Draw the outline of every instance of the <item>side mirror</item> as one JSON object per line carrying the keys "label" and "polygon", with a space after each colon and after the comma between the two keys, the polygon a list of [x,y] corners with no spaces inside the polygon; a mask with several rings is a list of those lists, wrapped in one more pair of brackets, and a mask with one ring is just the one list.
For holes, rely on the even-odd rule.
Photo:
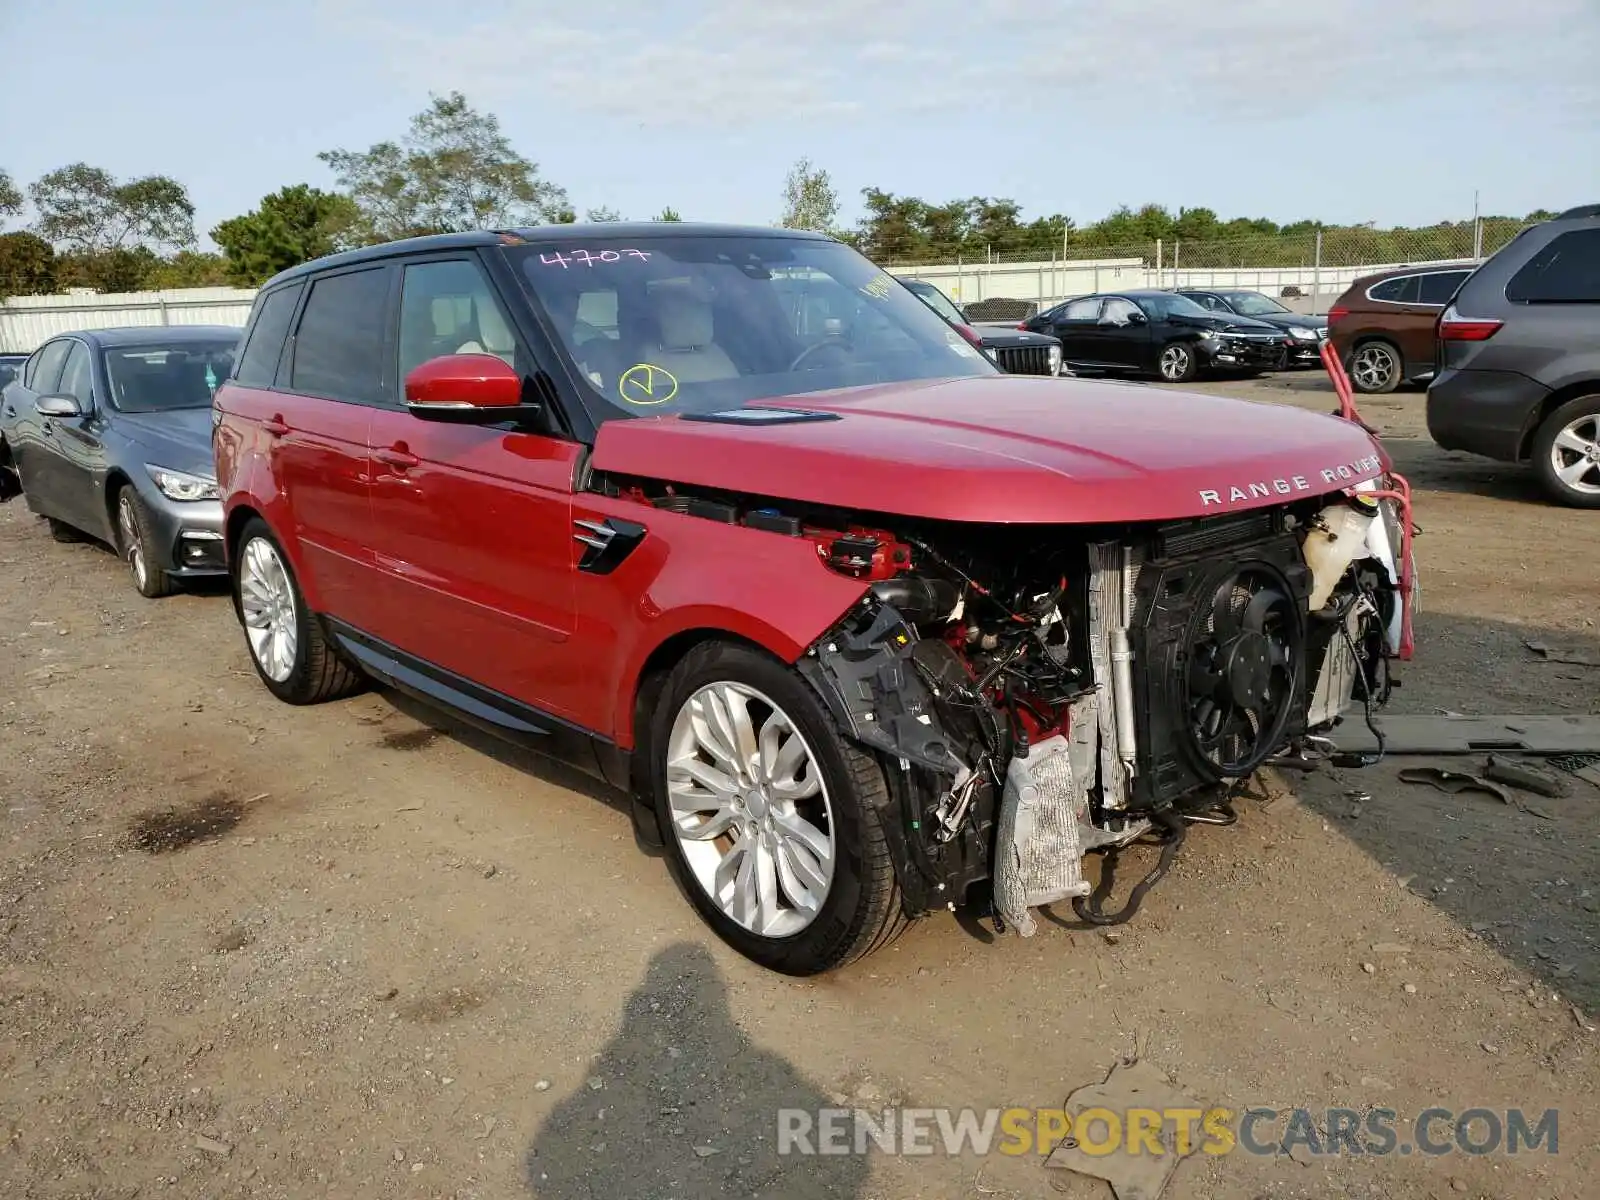
{"label": "side mirror", "polygon": [[515,369],[495,355],[469,353],[441,356],[422,363],[409,372],[404,381],[407,409],[419,419],[455,424],[495,424],[525,416],[538,410],[538,404],[523,404],[523,380]]}
{"label": "side mirror", "polygon": [[1131,326],[1144,326],[1148,324],[1148,319],[1144,313],[1139,311],[1135,311],[1127,314],[1127,324]]}
{"label": "side mirror", "polygon": [[41,416],[49,418],[69,418],[82,416],[82,408],[77,398],[70,394],[47,394],[39,397],[35,403],[36,412]]}

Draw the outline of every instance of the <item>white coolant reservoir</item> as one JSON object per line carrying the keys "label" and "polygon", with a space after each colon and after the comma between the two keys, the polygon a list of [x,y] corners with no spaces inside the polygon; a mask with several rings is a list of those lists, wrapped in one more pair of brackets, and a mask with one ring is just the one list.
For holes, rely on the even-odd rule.
{"label": "white coolant reservoir", "polygon": [[1377,515],[1375,502],[1362,498],[1352,502],[1331,505],[1322,510],[1310,527],[1303,544],[1303,552],[1312,574],[1312,589],[1308,604],[1311,612],[1318,612],[1326,605],[1339,581],[1356,558],[1364,553],[1369,529]]}

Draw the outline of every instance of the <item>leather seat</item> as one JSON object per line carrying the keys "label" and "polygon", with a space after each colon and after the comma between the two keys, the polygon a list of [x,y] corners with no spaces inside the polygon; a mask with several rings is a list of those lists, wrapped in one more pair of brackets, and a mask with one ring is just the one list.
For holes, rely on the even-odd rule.
{"label": "leather seat", "polygon": [[715,343],[714,313],[711,302],[689,284],[659,284],[654,290],[654,310],[657,338],[645,347],[645,360],[668,371],[682,383],[706,382],[738,377],[739,371],[723,349]]}

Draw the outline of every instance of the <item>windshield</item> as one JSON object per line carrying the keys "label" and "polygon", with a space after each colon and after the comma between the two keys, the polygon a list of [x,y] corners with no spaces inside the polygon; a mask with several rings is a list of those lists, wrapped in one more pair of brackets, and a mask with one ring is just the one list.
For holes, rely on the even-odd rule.
{"label": "windshield", "polygon": [[854,250],[837,242],[776,236],[708,236],[691,234],[528,244],[508,251],[568,355],[599,400],[598,419],[683,412],[706,413],[739,407],[750,401],[862,385],[997,374],[999,370],[924,304]]}
{"label": "windshield", "polygon": [[114,405],[122,412],[150,412],[210,407],[216,386],[231,374],[237,337],[212,341],[189,341],[177,346],[160,344],[110,347],[105,352],[105,364]]}
{"label": "windshield", "polygon": [[1250,291],[1221,293],[1236,313],[1250,316],[1284,314],[1292,311],[1262,293]]}
{"label": "windshield", "polygon": [[967,319],[958,307],[935,285],[921,281],[903,280],[903,284],[945,320],[958,324],[967,324]]}
{"label": "windshield", "polygon": [[1141,293],[1131,296],[1152,320],[1166,320],[1175,316],[1198,317],[1212,317],[1216,315],[1205,309],[1188,297],[1170,293]]}

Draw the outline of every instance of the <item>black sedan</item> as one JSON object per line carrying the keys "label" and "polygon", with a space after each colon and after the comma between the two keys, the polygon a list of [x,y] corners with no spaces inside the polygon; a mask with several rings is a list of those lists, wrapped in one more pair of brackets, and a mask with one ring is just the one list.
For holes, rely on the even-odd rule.
{"label": "black sedan", "polygon": [[1176,294],[1186,296],[1207,310],[1223,315],[1238,315],[1271,324],[1285,333],[1288,365],[1320,366],[1320,345],[1328,336],[1328,317],[1324,314],[1303,314],[1295,312],[1263,293],[1251,290],[1176,288]]}
{"label": "black sedan", "polygon": [[1058,339],[1022,328],[1014,322],[1000,323],[972,323],[938,287],[926,281],[903,279],[904,286],[953,326],[1007,373],[1056,376],[1062,373],[1063,353]]}
{"label": "black sedan", "polygon": [[223,515],[212,464],[211,409],[213,389],[230,374],[241,330],[222,326],[120,328],[63,334],[42,345],[0,395],[0,496],[21,492],[31,510],[47,519],[57,540],[75,541],[87,536],[112,545],[127,561],[136,587],[147,598],[168,594],[180,580],[224,574]]}
{"label": "black sedan", "polygon": [[1075,370],[1153,374],[1168,382],[1189,382],[1202,370],[1250,375],[1282,366],[1285,354],[1285,339],[1280,329],[1251,319],[1213,314],[1185,297],[1163,290],[1142,289],[1116,293],[1100,293],[1064,302],[1024,322],[1027,329],[1059,337],[1067,364]]}

